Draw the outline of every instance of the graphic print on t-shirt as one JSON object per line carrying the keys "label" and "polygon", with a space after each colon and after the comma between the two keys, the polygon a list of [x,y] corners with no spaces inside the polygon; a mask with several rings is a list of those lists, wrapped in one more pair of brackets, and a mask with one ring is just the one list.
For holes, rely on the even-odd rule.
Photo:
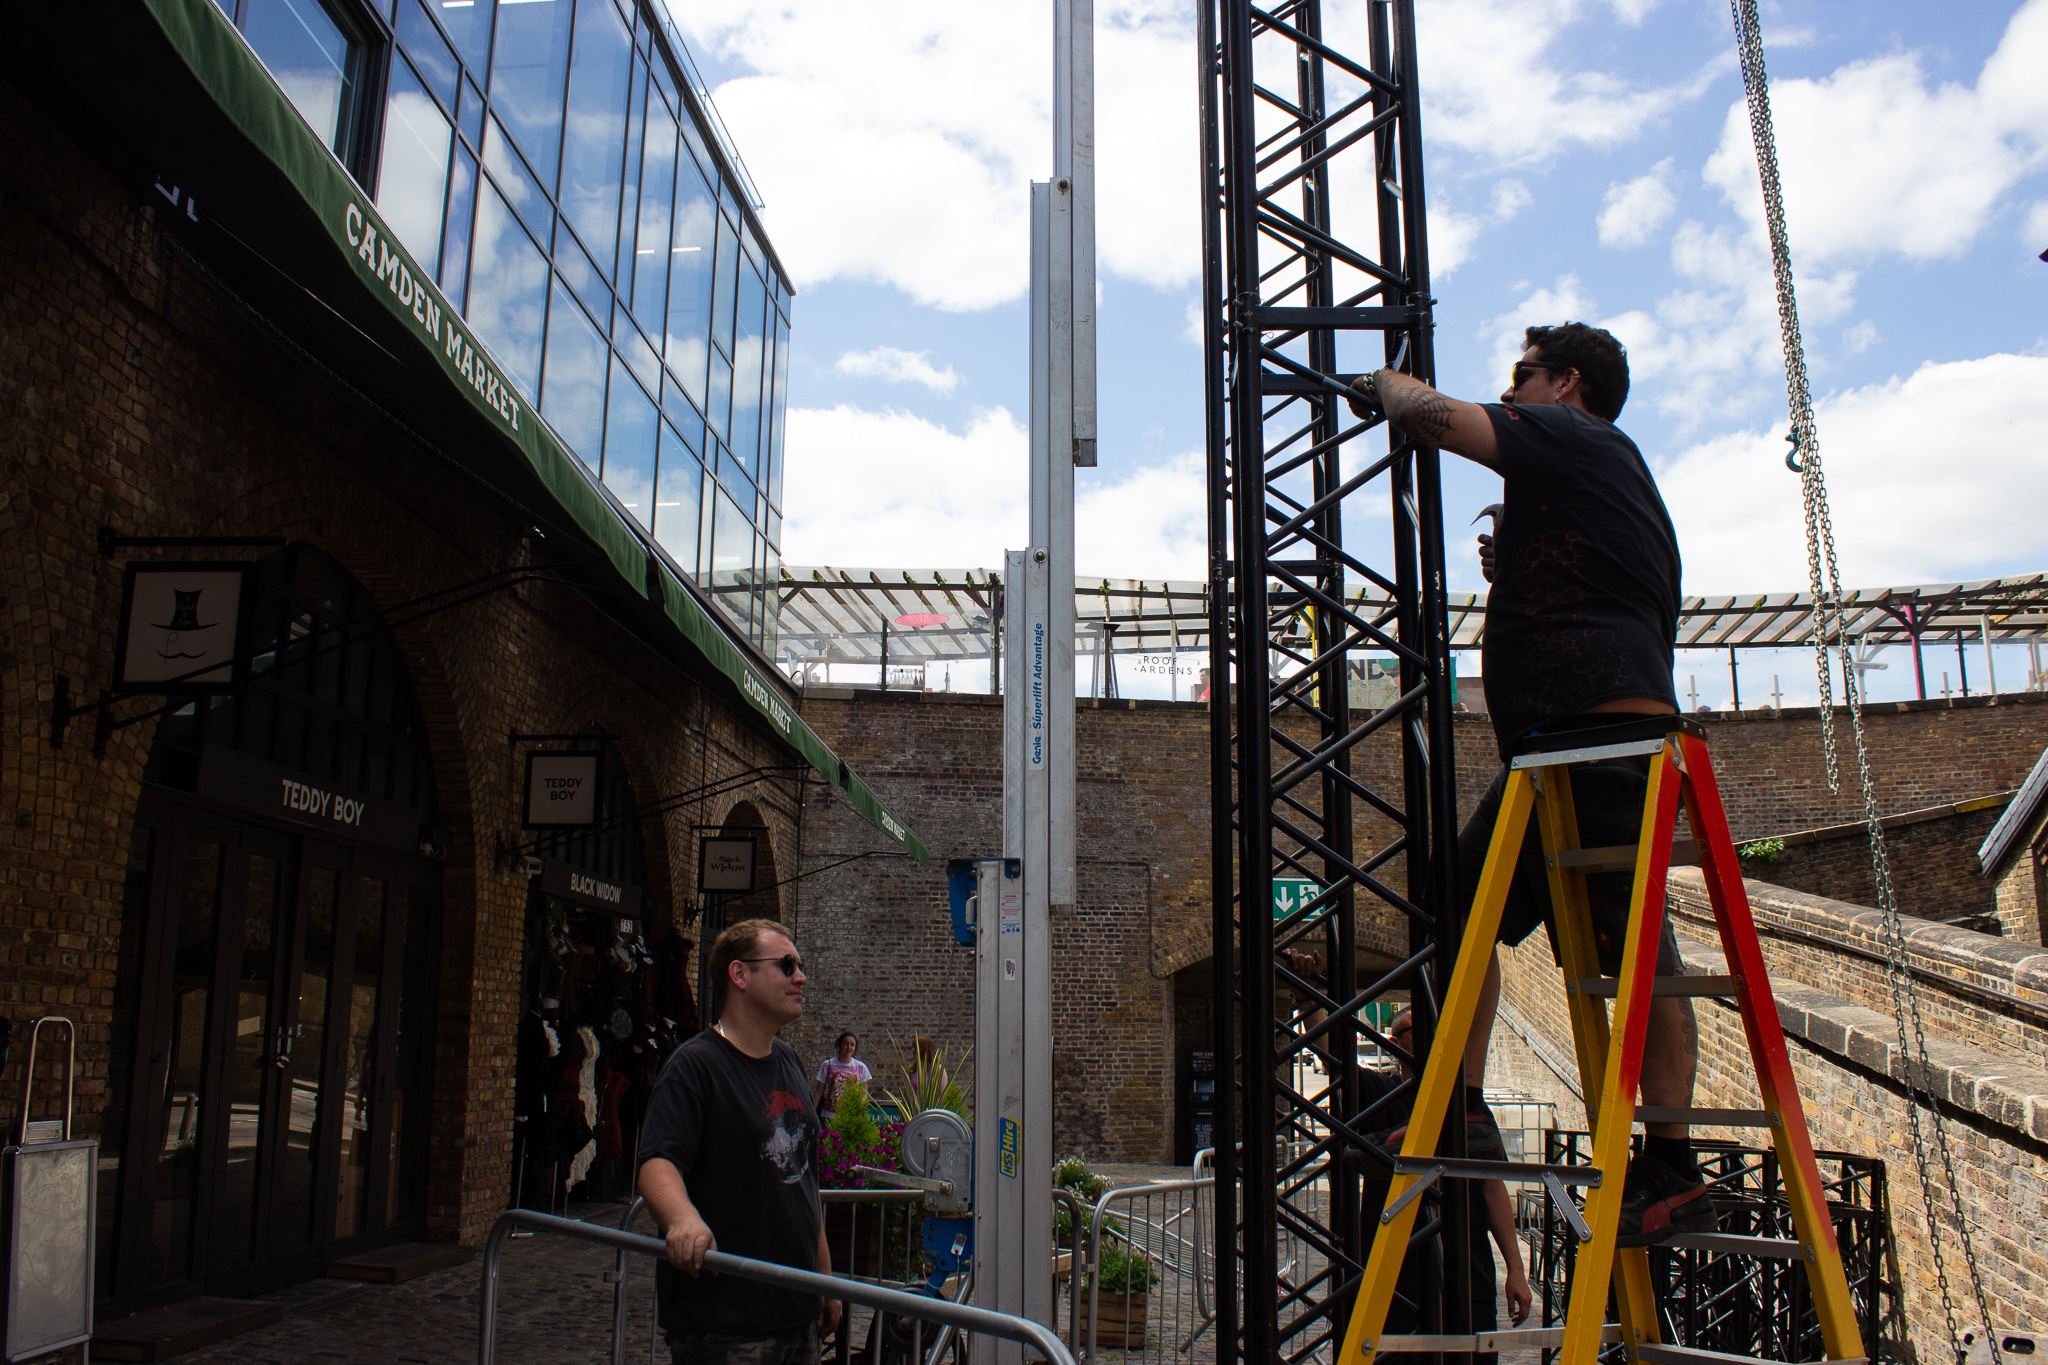
{"label": "graphic print on t-shirt", "polygon": [[803,1099],[781,1090],[770,1091],[763,1116],[768,1122],[769,1133],[762,1150],[762,1157],[775,1167],[783,1184],[796,1184],[807,1174],[811,1143],[806,1116],[807,1107]]}

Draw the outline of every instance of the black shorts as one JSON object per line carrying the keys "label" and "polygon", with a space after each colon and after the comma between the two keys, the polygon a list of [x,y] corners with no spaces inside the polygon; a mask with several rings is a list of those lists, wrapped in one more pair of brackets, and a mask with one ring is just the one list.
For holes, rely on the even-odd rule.
{"label": "black shorts", "polygon": [[[1640,834],[1650,757],[1645,754],[1576,765],[1570,769],[1580,847],[1634,846]],[[1499,942],[1517,946],[1540,924],[1548,928],[1555,958],[1558,943],[1543,860],[1539,821],[1532,811],[1501,921]],[[1600,968],[1604,975],[1618,975],[1629,919],[1633,879],[1631,872],[1592,873],[1585,878]],[[1469,914],[1503,800],[1508,768],[1499,769],[1458,837],[1458,884]],[[1669,914],[1664,919],[1657,961],[1658,975],[1679,975],[1681,965]]]}

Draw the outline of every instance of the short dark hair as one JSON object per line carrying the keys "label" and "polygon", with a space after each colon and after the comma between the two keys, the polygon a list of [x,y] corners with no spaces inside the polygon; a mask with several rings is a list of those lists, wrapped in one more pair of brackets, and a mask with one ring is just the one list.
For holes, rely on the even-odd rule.
{"label": "short dark hair", "polygon": [[1618,419],[1627,399],[1630,384],[1626,349],[1610,332],[1577,321],[1555,326],[1531,326],[1525,329],[1525,349],[1535,349],[1543,360],[1575,369],[1580,377],[1584,404],[1589,412],[1611,423]]}
{"label": "short dark hair", "polygon": [[767,932],[775,932],[788,937],[788,932],[779,921],[761,918],[739,921],[723,930],[713,943],[709,963],[709,975],[712,995],[710,1017],[714,1022],[721,1016],[729,977],[729,966],[756,954],[761,936]]}
{"label": "short dark hair", "polygon": [[840,1045],[850,1041],[857,1043],[857,1035],[850,1031],[842,1031],[835,1040],[834,1044],[835,1050]]}

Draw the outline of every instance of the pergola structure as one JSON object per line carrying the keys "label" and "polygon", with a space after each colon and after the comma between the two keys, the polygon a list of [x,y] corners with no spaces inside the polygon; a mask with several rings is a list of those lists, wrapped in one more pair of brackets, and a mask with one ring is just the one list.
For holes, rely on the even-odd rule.
{"label": "pergola structure", "polygon": [[[780,617],[778,662],[799,682],[832,662],[875,665],[1000,659],[1001,574],[978,568],[851,568],[787,565],[777,589]],[[1899,644],[1913,649],[1920,696],[1926,696],[1922,648],[1931,642],[2048,641],[2048,573],[1972,581],[1862,589],[1847,593],[1844,617],[1848,638],[1868,649]],[[1077,651],[1101,658],[1203,651],[1209,649],[1210,593],[1203,581],[1095,578],[1075,582]],[[1681,606],[1676,644],[1681,648],[1730,650],[1811,647],[1817,619],[1809,593],[1689,596]],[[1451,650],[1475,650],[1481,645],[1486,599],[1482,594],[1450,593],[1446,598]],[[1293,649],[1308,638],[1308,613],[1297,611],[1268,617],[1275,649]],[[1373,586],[1348,598],[1361,614],[1378,615],[1392,608],[1388,596]]]}

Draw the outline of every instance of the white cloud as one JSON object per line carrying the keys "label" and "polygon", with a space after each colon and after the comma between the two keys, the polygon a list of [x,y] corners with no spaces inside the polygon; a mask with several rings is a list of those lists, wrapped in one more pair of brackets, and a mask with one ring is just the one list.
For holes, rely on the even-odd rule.
{"label": "white cloud", "polygon": [[1875,322],[1869,319],[1865,319],[1845,330],[1843,337],[1843,346],[1852,354],[1861,354],[1877,343],[1883,338]]}
{"label": "white cloud", "polygon": [[[2048,61],[2048,0],[2032,0],[2016,13],[1974,87],[1954,83],[1931,86],[1916,53],[1899,53],[1848,64],[1822,80],[1795,79],[1772,82],[1771,96],[1789,236],[1800,264],[1857,263],[1887,252],[1920,261],[1957,256],[1974,242],[2003,193],[2028,172],[2041,166],[2048,148],[2048,83],[2039,78]],[[1738,101],[1728,110],[1719,147],[1706,164],[1705,177],[1762,237],[1762,208],[1746,106]]]}
{"label": "white cloud", "polygon": [[1627,247],[1641,246],[1670,217],[1677,207],[1677,197],[1669,183],[1675,162],[1673,158],[1664,158],[1648,173],[1629,181],[1610,184],[1597,220],[1599,239],[1603,245]]}
{"label": "white cloud", "polygon": [[889,346],[879,346],[863,351],[850,351],[841,355],[835,364],[836,371],[856,377],[874,378],[894,383],[913,382],[922,384],[940,394],[949,394],[959,383],[959,375],[949,366],[941,370],[930,364],[928,351],[912,352]]}
{"label": "white cloud", "polygon": [[[1579,67],[1568,55],[1578,47],[1570,30],[1580,22],[1599,28],[1610,23],[1603,9],[1577,0],[1436,0],[1418,7],[1418,56],[1423,81],[1427,136],[1433,146],[1456,148],[1489,165],[1539,164],[1574,143],[1604,148],[1632,142],[1653,122],[1703,93],[1711,77],[1731,64],[1731,55],[1715,55],[1693,76],[1669,86],[1641,88],[1623,76]],[[1650,7],[1650,0],[1616,0],[1611,9],[1626,23],[1638,23]],[[1351,41],[1349,25],[1357,25],[1357,51],[1363,51],[1363,4],[1345,10],[1345,41]]]}
{"label": "white cloud", "polygon": [[1076,571],[1082,578],[1105,577],[1203,579],[1206,575],[1207,540],[1206,483],[1202,453],[1192,451],[1140,469],[1115,483],[1097,482],[1085,475],[1076,495]]}
{"label": "white cloud", "polygon": [[[1828,396],[1817,405],[1818,428],[1844,587],[1869,587],[1993,576],[2036,569],[2048,556],[2048,525],[2038,515],[2048,490],[2048,356],[1999,354],[1972,360],[1924,365],[1909,376]],[[1784,425],[1714,437],[1659,465],[1658,481],[1679,530],[1688,593],[1803,590],[1807,575],[1799,480],[1784,467]]]}
{"label": "white cloud", "polygon": [[785,487],[788,491],[781,550],[785,562],[800,564],[867,564],[890,558],[907,565],[956,565],[1001,569],[1003,550],[1024,546],[1028,532],[1026,494],[1028,433],[1005,407],[977,411],[964,431],[955,431],[907,412],[866,410],[843,404],[832,408],[790,408]]}
{"label": "white cloud", "polygon": [[2027,212],[2020,238],[2022,244],[2037,252],[2048,248],[2048,200],[2034,202]]}
{"label": "white cloud", "polygon": [[[1520,179],[1499,180],[1492,191],[1488,211],[1482,215],[1464,213],[1440,204],[1429,209],[1429,245],[1431,269],[1434,277],[1447,276],[1469,258],[1480,234],[1488,227],[1508,223],[1533,202],[1533,196]],[[1372,237],[1354,233],[1354,240],[1372,240]]]}
{"label": "white cloud", "polygon": [[[1028,432],[1006,408],[981,409],[960,432],[904,411],[839,407],[790,409],[782,559],[793,564],[1001,567],[1003,551],[1026,545]],[[1202,578],[1206,559],[1206,488],[1201,454],[1187,452],[1113,480],[1092,473],[1079,475],[1076,498],[1077,566],[1084,576]]]}
{"label": "white cloud", "polygon": [[[1028,183],[1051,174],[1050,21],[1042,6],[967,6],[936,0],[700,0],[671,10],[690,41],[753,73],[720,85],[715,97],[768,202],[765,219],[799,286],[830,278],[874,280],[898,287],[919,303],[954,310],[982,309],[1020,295],[1028,285]],[[1097,7],[1098,258],[1101,268],[1160,286],[1187,283],[1199,270],[1190,13],[1166,0],[1108,0]]]}
{"label": "white cloud", "polygon": [[1492,373],[1504,379],[1510,366],[1523,352],[1523,329],[1530,325],[1546,325],[1572,321],[1584,321],[1595,313],[1595,304],[1585,292],[1576,272],[1559,278],[1553,287],[1534,290],[1508,311],[1485,321],[1478,330],[1479,339],[1491,342]]}

